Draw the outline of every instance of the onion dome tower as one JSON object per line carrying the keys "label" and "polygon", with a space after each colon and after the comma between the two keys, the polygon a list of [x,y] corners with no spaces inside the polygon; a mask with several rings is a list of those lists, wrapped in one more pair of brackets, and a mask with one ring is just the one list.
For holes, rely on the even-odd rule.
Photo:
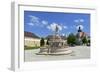
{"label": "onion dome tower", "polygon": [[82,43],[82,35],[83,33],[81,28],[80,25],[77,31],[77,45],[81,45]]}

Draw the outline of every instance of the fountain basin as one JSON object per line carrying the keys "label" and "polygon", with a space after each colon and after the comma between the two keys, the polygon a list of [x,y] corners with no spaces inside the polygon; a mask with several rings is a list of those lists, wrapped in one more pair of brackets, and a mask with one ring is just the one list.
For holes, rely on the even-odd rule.
{"label": "fountain basin", "polygon": [[61,48],[58,49],[54,52],[48,52],[48,49],[45,48],[45,49],[41,51],[38,53],[35,54],[40,55],[67,55],[73,52],[73,51],[67,48],[63,48],[59,49]]}

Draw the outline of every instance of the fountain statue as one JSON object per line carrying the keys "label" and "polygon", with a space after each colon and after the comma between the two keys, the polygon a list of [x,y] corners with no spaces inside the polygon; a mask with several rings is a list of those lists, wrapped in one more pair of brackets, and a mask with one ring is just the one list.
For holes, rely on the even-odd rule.
{"label": "fountain statue", "polygon": [[67,48],[69,47],[64,45],[68,43],[66,42],[64,42],[64,41],[59,34],[59,27],[58,26],[60,25],[56,25],[55,28],[53,36],[50,38],[48,42],[50,44],[48,46],[40,48],[40,50],[38,54],[43,54],[41,55],[45,54],[54,55],[58,55],[63,54],[61,55],[65,54],[68,54],[72,52],[73,51]]}

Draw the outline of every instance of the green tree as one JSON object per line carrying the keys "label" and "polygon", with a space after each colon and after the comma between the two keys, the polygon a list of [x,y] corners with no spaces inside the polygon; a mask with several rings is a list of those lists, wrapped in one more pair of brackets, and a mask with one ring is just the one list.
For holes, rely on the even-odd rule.
{"label": "green tree", "polygon": [[89,38],[88,43],[90,43],[90,39]]}
{"label": "green tree", "polygon": [[67,43],[70,45],[76,44],[76,36],[72,33],[70,34],[69,35],[67,39]]}
{"label": "green tree", "polygon": [[48,37],[46,44],[47,45],[49,45],[49,39]]}
{"label": "green tree", "polygon": [[41,38],[40,42],[40,46],[44,46],[45,43],[44,38]]}
{"label": "green tree", "polygon": [[87,38],[85,36],[82,40],[83,44],[87,44],[88,42]]}
{"label": "green tree", "polygon": [[89,38],[87,45],[87,46],[91,46],[90,45],[91,42]]}

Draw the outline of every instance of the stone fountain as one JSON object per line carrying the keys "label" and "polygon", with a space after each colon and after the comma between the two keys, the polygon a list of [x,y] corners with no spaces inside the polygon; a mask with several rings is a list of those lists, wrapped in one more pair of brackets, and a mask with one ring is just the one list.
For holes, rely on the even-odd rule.
{"label": "stone fountain", "polygon": [[49,41],[49,45],[44,47],[41,47],[39,53],[36,54],[43,55],[47,54],[50,55],[62,55],[72,53],[72,50],[71,50],[67,48],[69,47],[64,45],[68,43],[66,41],[65,43],[59,34],[59,28],[57,24],[55,27],[55,30],[53,36],[49,39],[48,43]]}

